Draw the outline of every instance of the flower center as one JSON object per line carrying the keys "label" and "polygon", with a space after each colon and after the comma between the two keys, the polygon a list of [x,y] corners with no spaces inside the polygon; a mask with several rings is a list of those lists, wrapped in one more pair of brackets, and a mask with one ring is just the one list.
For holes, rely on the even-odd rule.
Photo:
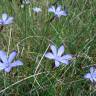
{"label": "flower center", "polygon": [[8,63],[10,62],[6,62],[5,64],[6,68],[8,68],[10,64]]}
{"label": "flower center", "polygon": [[61,61],[61,57],[60,56],[56,56],[55,59],[55,60],[60,62]]}

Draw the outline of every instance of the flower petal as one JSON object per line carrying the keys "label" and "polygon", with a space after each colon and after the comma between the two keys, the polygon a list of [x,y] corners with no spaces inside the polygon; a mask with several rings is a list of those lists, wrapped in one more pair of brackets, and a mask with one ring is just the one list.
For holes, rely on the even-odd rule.
{"label": "flower petal", "polygon": [[61,5],[59,5],[56,10],[56,12],[60,12],[61,10]]}
{"label": "flower petal", "polygon": [[93,78],[90,73],[88,73],[84,76],[85,79],[89,79],[92,83],[93,82]]}
{"label": "flower petal", "polygon": [[58,55],[57,54],[57,51],[56,46],[52,45],[50,47],[54,56]]}
{"label": "flower petal", "polygon": [[6,13],[3,13],[2,16],[2,20],[5,22],[7,20],[8,16]]}
{"label": "flower petal", "polygon": [[96,79],[96,73],[95,71],[92,75],[92,77],[95,77]]}
{"label": "flower petal", "polygon": [[67,13],[64,11],[58,11],[60,12],[56,12],[56,14],[58,17],[63,16],[67,16]]}
{"label": "flower petal", "polygon": [[94,67],[90,67],[90,72],[92,75],[95,70],[95,68]]}
{"label": "flower petal", "polygon": [[8,17],[8,19],[3,23],[7,25],[7,24],[11,24],[12,23],[14,18],[12,17]]}
{"label": "flower petal", "polygon": [[64,50],[64,46],[62,45],[58,50],[58,54],[57,52],[58,56],[61,56],[63,54]]}
{"label": "flower petal", "polygon": [[62,63],[68,65],[69,63],[69,61],[64,59],[60,61]]}
{"label": "flower petal", "polygon": [[50,12],[54,12],[55,14],[55,7],[53,6],[49,8],[48,11]]}
{"label": "flower petal", "polygon": [[50,59],[54,59],[54,55],[51,53],[49,52],[45,54],[45,57]]}
{"label": "flower petal", "polygon": [[71,54],[67,54],[65,55],[64,55],[60,58],[62,58],[63,61],[63,59],[67,60],[71,60],[72,59],[72,55]]}
{"label": "flower petal", "polygon": [[55,67],[59,67],[60,64],[61,63],[55,60]]}
{"label": "flower petal", "polygon": [[14,61],[12,64],[10,64],[11,67],[15,67],[23,65],[23,63],[19,60]]}
{"label": "flower petal", "polygon": [[0,59],[4,62],[8,61],[7,60],[7,56],[6,52],[5,52],[1,50],[0,51]]}
{"label": "flower petal", "polygon": [[88,79],[92,78],[90,73],[88,73],[84,75],[85,80],[86,79]]}
{"label": "flower petal", "polygon": [[11,71],[12,67],[7,67],[9,68],[5,68],[4,71],[8,73]]}
{"label": "flower petal", "polygon": [[0,25],[3,24],[3,20],[1,18],[0,21]]}
{"label": "flower petal", "polygon": [[67,15],[66,11],[61,11],[60,14],[64,16],[67,16],[68,14]]}
{"label": "flower petal", "polygon": [[96,73],[95,71],[92,75],[93,80],[96,82]]}
{"label": "flower petal", "polygon": [[17,54],[17,51],[14,51],[9,55],[8,62],[11,63]]}

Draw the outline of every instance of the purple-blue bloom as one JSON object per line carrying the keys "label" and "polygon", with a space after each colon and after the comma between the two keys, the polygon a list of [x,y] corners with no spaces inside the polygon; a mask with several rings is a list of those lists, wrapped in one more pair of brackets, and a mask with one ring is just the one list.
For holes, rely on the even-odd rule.
{"label": "purple-blue bloom", "polygon": [[2,17],[0,20],[0,25],[7,25],[12,23],[13,21],[13,17],[9,16],[5,13],[4,14],[3,12]]}
{"label": "purple-blue bloom", "polygon": [[84,77],[86,79],[88,79],[92,82],[96,82],[96,68],[92,67],[90,67],[90,73],[85,74]]}
{"label": "purple-blue bloom", "polygon": [[19,60],[13,61],[13,60],[16,56],[17,55],[17,51],[13,51],[9,56],[8,58],[7,53],[1,50],[0,51],[0,70],[4,70],[6,72],[10,72],[13,67],[15,67],[23,65],[23,63]]}
{"label": "purple-blue bloom", "polygon": [[73,59],[72,58],[72,55],[70,54],[63,55],[64,51],[64,46],[63,45],[59,48],[57,50],[56,46],[52,45],[50,47],[52,51],[53,52],[49,52],[45,54],[45,57],[51,59],[55,60],[55,67],[60,67],[58,66],[62,63],[68,65],[69,64],[69,60]]}
{"label": "purple-blue bloom", "polygon": [[56,17],[67,16],[67,15],[66,11],[62,10],[61,5],[59,5],[55,10],[55,7],[53,6],[48,9],[49,12],[53,12]]}

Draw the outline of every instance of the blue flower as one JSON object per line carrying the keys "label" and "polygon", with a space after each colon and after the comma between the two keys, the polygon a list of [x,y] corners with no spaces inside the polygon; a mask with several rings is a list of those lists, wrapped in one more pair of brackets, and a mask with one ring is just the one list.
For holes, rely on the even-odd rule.
{"label": "blue flower", "polygon": [[1,50],[0,51],[0,70],[4,70],[6,72],[10,72],[13,67],[15,67],[23,65],[23,63],[19,60],[15,60],[17,61],[12,62],[15,57],[16,57],[17,53],[16,51],[13,51],[9,56],[8,58],[6,53],[7,52],[5,52]]}
{"label": "blue flower", "polygon": [[13,21],[13,17],[8,16],[6,13],[3,13],[2,15],[2,19],[0,19],[0,25],[7,25],[12,23]]}
{"label": "blue flower", "polygon": [[61,5],[59,5],[55,10],[55,7],[53,6],[48,9],[49,12],[53,12],[56,17],[67,16],[67,15],[66,11],[63,11],[61,7]]}
{"label": "blue flower", "polygon": [[67,65],[69,64],[69,60],[73,59],[72,58],[72,55],[70,54],[63,55],[64,51],[64,46],[63,45],[59,48],[57,50],[56,46],[52,45],[50,47],[52,51],[53,52],[49,52],[45,54],[45,57],[51,59],[55,60],[55,67],[59,67],[60,64],[63,63]]}
{"label": "blue flower", "polygon": [[89,79],[91,82],[95,82],[94,81],[96,82],[96,70],[94,67],[90,67],[90,73],[85,74],[84,77],[85,79]]}

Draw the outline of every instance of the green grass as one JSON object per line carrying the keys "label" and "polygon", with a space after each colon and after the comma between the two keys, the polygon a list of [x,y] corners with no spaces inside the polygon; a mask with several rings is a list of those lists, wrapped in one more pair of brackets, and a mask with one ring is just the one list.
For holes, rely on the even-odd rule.
{"label": "green grass", "polygon": [[[96,6],[96,0],[63,0],[59,0],[58,4],[64,5],[67,7],[68,11],[68,16],[66,17],[61,17],[60,19],[52,21],[50,24],[46,23],[51,17],[52,19],[53,14],[47,12],[48,7],[46,5],[46,1],[49,1],[47,0],[38,0],[37,2],[33,2],[36,0],[33,0],[32,4],[28,5],[26,5],[24,9],[21,9],[19,5],[19,0],[11,0],[14,2],[9,2],[9,0],[0,0],[0,14],[4,13],[2,12],[7,12],[11,16],[15,16],[15,19],[13,24],[11,25],[5,26],[3,30],[0,34],[0,49],[4,50],[8,52],[8,54],[14,50],[17,50],[19,54],[18,55],[16,59],[19,59],[23,61],[24,65],[18,68],[14,68],[11,72],[7,74],[2,71],[0,71],[0,96],[95,96],[96,94],[96,85],[93,84],[89,81],[84,79],[83,77],[86,72],[89,72],[89,68],[83,69],[80,67],[83,66],[91,65],[95,64],[96,60]],[[80,55],[80,57],[76,59],[76,58],[73,59],[71,64],[66,66],[62,64],[59,68],[53,69],[52,67],[53,61],[49,60],[44,57],[44,53],[48,50],[49,46],[51,43],[55,44],[59,47],[62,43],[65,45],[65,53],[70,53],[76,55],[76,54]],[[37,15],[32,12],[32,8],[35,6],[40,6],[43,10],[43,12]],[[49,0],[53,3],[55,1],[53,0]]]}

